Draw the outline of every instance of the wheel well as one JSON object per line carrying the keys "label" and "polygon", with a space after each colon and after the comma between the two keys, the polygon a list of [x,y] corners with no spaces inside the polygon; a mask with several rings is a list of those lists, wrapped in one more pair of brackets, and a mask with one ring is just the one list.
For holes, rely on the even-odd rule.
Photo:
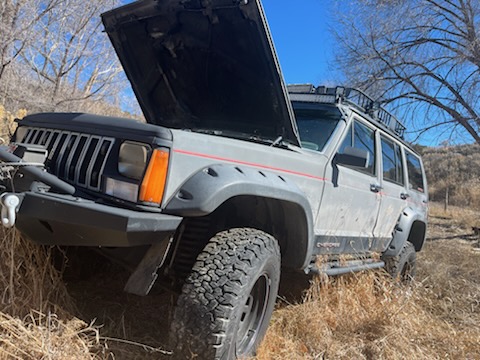
{"label": "wheel well", "polygon": [[301,206],[291,202],[275,199],[252,196],[236,196],[225,202],[212,213],[206,216],[185,218],[176,235],[174,250],[171,256],[171,265],[172,275],[181,279],[189,273],[198,255],[211,238],[218,232],[229,229],[246,227],[258,229],[270,234],[278,240],[282,256],[282,266],[295,269],[301,268],[305,261],[308,251],[308,240],[309,236],[307,215]]}
{"label": "wheel well", "polygon": [[301,268],[304,263],[308,251],[309,235],[308,222],[307,215],[301,205],[283,200],[251,196],[238,196],[229,200],[223,204],[212,214],[223,219],[219,222],[224,226],[221,230],[237,227],[252,227],[267,232],[276,238],[280,246],[282,257],[282,266],[293,268]]}
{"label": "wheel well", "polygon": [[423,246],[425,240],[426,232],[426,225],[424,222],[420,221],[416,220],[418,221],[414,221],[411,227],[408,239],[408,241],[414,245],[415,249],[417,252],[421,250]]}

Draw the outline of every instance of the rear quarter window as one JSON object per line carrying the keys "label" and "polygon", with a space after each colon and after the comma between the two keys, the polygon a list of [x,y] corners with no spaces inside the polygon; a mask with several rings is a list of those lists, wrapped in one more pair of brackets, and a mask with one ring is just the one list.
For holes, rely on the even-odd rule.
{"label": "rear quarter window", "polygon": [[408,174],[409,188],[416,191],[423,193],[425,192],[424,182],[421,164],[420,159],[415,155],[407,151],[406,152],[406,157]]}

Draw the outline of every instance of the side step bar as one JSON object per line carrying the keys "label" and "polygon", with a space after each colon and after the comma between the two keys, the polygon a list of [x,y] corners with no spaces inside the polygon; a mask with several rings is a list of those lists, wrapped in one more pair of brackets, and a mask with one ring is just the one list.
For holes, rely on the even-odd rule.
{"label": "side step bar", "polygon": [[347,261],[341,264],[338,261],[322,264],[319,269],[315,264],[309,271],[315,274],[325,274],[329,276],[333,276],[340,275],[362,271],[367,270],[382,268],[386,265],[383,261],[365,260],[350,260],[352,261]]}

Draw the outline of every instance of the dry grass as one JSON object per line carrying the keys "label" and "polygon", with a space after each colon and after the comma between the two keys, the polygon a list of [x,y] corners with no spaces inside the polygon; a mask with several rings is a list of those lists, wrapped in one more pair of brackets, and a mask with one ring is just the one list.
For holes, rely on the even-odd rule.
{"label": "dry grass", "polygon": [[[448,214],[434,204],[431,218],[430,239],[419,256],[417,281],[408,287],[392,282],[390,278],[381,272],[370,272],[333,279],[315,279],[302,304],[281,305],[274,313],[269,330],[257,356],[258,360],[273,359],[480,359],[480,253],[473,251],[472,242],[460,238],[468,231],[465,213],[452,207]],[[88,292],[76,299],[89,304],[97,304],[97,311],[91,309],[94,318],[116,306],[133,318],[130,323],[144,323],[144,331],[129,337],[133,331],[127,324],[121,327],[126,335],[111,333],[129,340],[107,340],[100,336],[98,329],[71,315],[79,313],[65,288],[61,275],[52,265],[52,250],[43,248],[21,239],[12,231],[0,235],[2,249],[1,260],[0,286],[2,295],[0,309],[0,359],[97,359],[114,358],[112,351],[121,359],[169,358],[168,353],[159,348],[146,347],[134,342],[145,338],[159,335],[152,325],[158,321],[151,316],[167,317],[163,311],[158,312],[160,303],[150,304],[147,298],[138,299],[113,293],[103,309],[95,294],[90,300]],[[103,283],[94,277],[91,281],[97,287],[108,289],[109,279]],[[141,305],[123,309],[121,305],[129,302]],[[110,292],[106,290],[101,297],[108,297]],[[113,314],[106,312],[107,318]],[[109,329],[101,329],[103,334]]]}
{"label": "dry grass", "polygon": [[0,359],[91,359],[96,358],[101,354],[105,354],[105,350],[100,346],[97,329],[70,315],[76,311],[74,304],[67,292],[61,276],[61,272],[53,268],[53,249],[48,249],[37,245],[20,237],[15,230],[5,231],[0,229],[0,293],[1,297],[0,310]]}
{"label": "dry grass", "polygon": [[429,212],[431,218],[442,218],[448,221],[450,226],[452,230],[458,229],[459,231],[463,231],[466,229],[470,230],[470,228],[474,226],[479,227],[480,225],[480,212],[473,209],[456,206],[449,205],[446,212],[444,208],[444,204],[432,202],[429,205]]}
{"label": "dry grass", "polygon": [[10,112],[5,109],[4,106],[0,105],[0,139],[2,144],[7,142],[15,130],[16,128],[16,124],[14,121],[16,117],[20,119],[26,116],[27,112],[25,109],[18,110],[17,112],[13,113]]}
{"label": "dry grass", "polygon": [[99,344],[98,330],[92,326],[88,326],[82,321],[76,318],[66,321],[59,320],[56,315],[46,315],[32,311],[31,314],[24,319],[16,318],[4,313],[0,313],[0,340],[1,344],[0,355],[0,359],[92,359],[96,357],[95,353],[102,354]]}
{"label": "dry grass", "polygon": [[306,300],[303,304],[287,306],[276,311],[265,340],[256,359],[424,359],[476,359],[480,354],[480,331],[479,324],[470,328],[466,327],[459,331],[459,326],[430,311],[455,299],[440,299],[430,290],[424,290],[421,283],[406,288],[392,283],[386,276],[370,273],[340,278],[329,283],[315,282],[309,292]]}
{"label": "dry grass", "polygon": [[[407,287],[394,283],[384,274],[371,272],[348,276],[326,281],[315,280],[308,292],[303,304],[282,306],[274,314],[270,328],[257,356],[259,360],[278,359],[480,359],[480,253],[473,251],[473,242],[455,238],[455,231],[462,235],[469,231],[470,217],[465,217],[466,211],[451,209],[452,213],[444,213],[439,206],[434,205],[431,238],[451,238],[447,240],[428,241],[418,260],[418,273],[416,282]],[[447,219],[440,223],[434,218]],[[447,225],[447,237],[444,228],[440,225]]]}
{"label": "dry grass", "polygon": [[29,314],[31,309],[44,313],[51,312],[70,311],[75,308],[67,292],[60,273],[52,265],[53,250],[41,247],[21,237],[16,230],[5,231],[2,227],[0,231],[0,264],[1,310],[13,316],[23,317]]}

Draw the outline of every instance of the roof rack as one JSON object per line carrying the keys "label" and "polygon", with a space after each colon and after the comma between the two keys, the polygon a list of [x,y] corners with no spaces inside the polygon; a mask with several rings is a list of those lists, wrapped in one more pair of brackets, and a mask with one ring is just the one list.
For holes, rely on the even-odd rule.
{"label": "roof rack", "polygon": [[372,119],[391,132],[403,139],[406,128],[404,124],[396,117],[385,109],[375,100],[360,90],[354,88],[336,87],[329,87],[321,86],[315,87],[310,84],[296,84],[287,86],[290,98],[293,101],[320,103],[346,103],[354,106],[370,116]]}

